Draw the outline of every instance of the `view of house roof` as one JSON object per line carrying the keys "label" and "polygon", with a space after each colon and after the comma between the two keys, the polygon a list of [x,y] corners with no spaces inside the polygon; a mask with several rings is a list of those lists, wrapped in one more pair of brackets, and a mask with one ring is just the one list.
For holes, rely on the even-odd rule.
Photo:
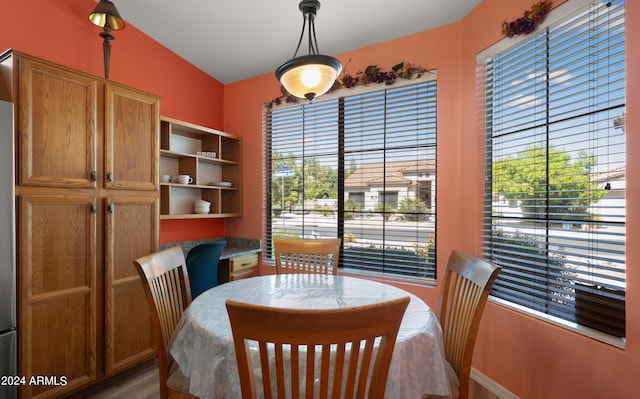
{"label": "view of house roof", "polygon": [[363,164],[345,179],[345,188],[363,188],[373,186],[380,186],[384,183],[394,185],[411,184],[414,180],[407,178],[407,176],[416,176],[429,175],[435,173],[435,160],[414,160],[410,161],[387,162]]}
{"label": "view of house roof", "polygon": [[617,167],[607,171],[595,173],[591,174],[591,181],[596,182],[601,182],[611,180],[615,180],[623,178],[626,176],[626,164],[621,166]]}

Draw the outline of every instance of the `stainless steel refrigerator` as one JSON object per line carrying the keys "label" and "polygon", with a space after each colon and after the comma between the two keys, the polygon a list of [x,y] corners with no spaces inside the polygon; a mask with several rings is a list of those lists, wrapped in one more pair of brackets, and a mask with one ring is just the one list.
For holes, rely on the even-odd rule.
{"label": "stainless steel refrigerator", "polygon": [[17,373],[16,290],[15,220],[14,178],[15,174],[13,108],[13,104],[5,101],[0,101],[0,399],[13,399],[17,397],[17,384],[20,384],[20,377]]}

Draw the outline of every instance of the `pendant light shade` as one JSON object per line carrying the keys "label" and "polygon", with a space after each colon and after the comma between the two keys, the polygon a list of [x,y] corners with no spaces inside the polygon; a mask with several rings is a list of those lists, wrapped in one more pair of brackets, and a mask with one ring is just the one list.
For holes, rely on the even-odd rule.
{"label": "pendant light shade", "polygon": [[[293,58],[287,61],[276,70],[276,77],[288,92],[294,96],[311,100],[327,92],[333,85],[342,68],[341,62],[333,57],[319,54],[315,32],[314,20],[321,3],[316,0],[302,0],[299,5],[304,18],[302,30],[296,51]],[[308,38],[309,54],[296,57],[305,32],[305,27],[308,27]]]}

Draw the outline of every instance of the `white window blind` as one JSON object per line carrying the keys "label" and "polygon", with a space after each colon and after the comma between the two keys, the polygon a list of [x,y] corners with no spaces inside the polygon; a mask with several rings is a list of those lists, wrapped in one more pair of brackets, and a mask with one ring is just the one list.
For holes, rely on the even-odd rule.
{"label": "white window blind", "polygon": [[625,211],[626,163],[624,118],[625,108],[625,64],[624,1],[592,3],[489,59],[485,62],[486,99],[486,140],[485,257],[503,266],[491,295],[528,308],[620,337],[625,336]]}
{"label": "white window blind", "polygon": [[269,110],[267,114],[267,185],[270,189],[266,224],[267,251],[271,255],[271,238],[278,236],[305,238],[339,237],[343,239],[340,267],[362,272],[414,278],[435,279],[435,206],[436,81],[419,83],[288,108]]}

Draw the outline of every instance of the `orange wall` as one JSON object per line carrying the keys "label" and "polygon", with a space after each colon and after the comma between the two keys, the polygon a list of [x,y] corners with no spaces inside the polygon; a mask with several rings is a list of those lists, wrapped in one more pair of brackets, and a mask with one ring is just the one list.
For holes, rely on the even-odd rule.
{"label": "orange wall", "polygon": [[[459,23],[343,54],[336,55],[344,64],[351,59],[347,72],[354,73],[373,63],[386,69],[403,60],[438,70],[438,258],[441,272],[447,255],[453,247],[479,255],[481,251],[481,236],[483,165],[483,131],[479,123],[482,119],[476,95],[476,54],[501,39],[500,28],[502,21],[515,19],[532,6],[533,0],[484,0],[475,10]],[[473,367],[521,398],[637,398],[640,391],[640,304],[640,269],[630,266],[627,272],[627,349],[619,349],[513,311],[493,303],[488,304],[482,321]],[[245,141],[256,145],[245,145],[244,205],[244,218],[226,224],[227,234],[260,238],[263,220],[262,203],[265,190],[262,184],[262,167],[263,163],[261,105],[279,93],[279,86],[272,73],[225,86],[225,130],[244,133]],[[640,238],[640,215],[638,211],[640,188],[640,116],[632,111],[639,109],[640,95],[640,26],[631,22],[640,16],[640,1],[627,1],[627,57],[627,112],[628,164],[627,186],[628,206],[627,221],[629,243],[638,243]],[[397,284],[424,298],[432,306],[436,306],[437,290],[413,285]],[[640,247],[628,245],[627,265],[640,264]]]}
{"label": "orange wall", "polygon": [[[500,39],[500,23],[506,19],[516,19],[534,0],[484,0],[469,16],[459,23],[336,56],[344,62],[353,59],[347,67],[350,74],[373,63],[387,69],[402,60],[438,69],[439,109],[438,172],[438,251],[440,271],[450,250],[456,248],[480,254],[483,143],[476,95],[475,54]],[[262,167],[263,163],[262,104],[279,93],[279,86],[272,73],[224,86],[129,25],[125,30],[116,31],[112,49],[111,79],[161,95],[161,114],[243,136],[243,217],[238,219],[190,221],[162,221],[161,243],[223,235],[261,238],[263,215]],[[521,398],[632,398],[640,391],[640,348],[637,341],[640,337],[640,270],[631,266],[627,272],[627,347],[623,351],[490,303],[486,309],[479,335],[474,361],[474,367]],[[0,51],[11,48],[102,76],[102,52],[98,29],[88,22],[87,15],[95,5],[94,0],[4,0],[3,21],[0,25]],[[627,212],[628,243],[640,243],[640,213],[636,204],[640,203],[640,114],[632,112],[640,107],[640,26],[629,22],[627,32],[627,135],[628,143],[627,194],[629,206]],[[436,306],[437,290],[416,285],[399,285],[424,298],[432,306]],[[640,264],[640,246],[628,245],[627,265]],[[640,1],[627,1],[628,21],[640,16]]]}
{"label": "orange wall", "polygon": [[[223,130],[223,104],[224,86],[220,83],[147,36],[130,24],[124,30],[112,32],[116,39],[112,41],[110,80],[126,84],[161,96],[161,115]],[[97,3],[92,0],[2,0],[2,18],[0,25],[0,53],[10,48],[103,77],[102,39],[98,35],[101,30],[88,21],[88,15]],[[160,243],[219,236],[224,235],[224,224],[222,220],[207,219],[196,222],[189,220],[161,221]]]}

